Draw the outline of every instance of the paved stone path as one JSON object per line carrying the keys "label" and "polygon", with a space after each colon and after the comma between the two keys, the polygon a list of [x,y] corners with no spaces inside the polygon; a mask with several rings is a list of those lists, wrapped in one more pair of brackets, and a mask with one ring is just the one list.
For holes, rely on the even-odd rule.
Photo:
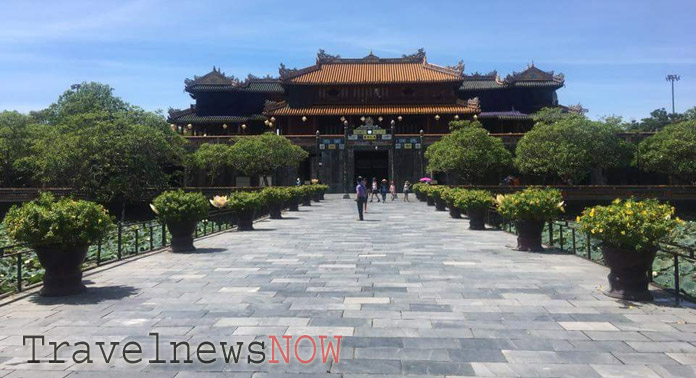
{"label": "paved stone path", "polygon": [[[365,222],[356,222],[355,202],[328,195],[328,200],[296,213],[285,213],[287,219],[261,221],[254,232],[229,232],[197,241],[198,254],[160,253],[90,275],[89,294],[65,299],[48,299],[32,296],[0,307],[0,377],[201,377],[376,377],[403,376],[604,377],[696,377],[696,313],[693,309],[619,302],[600,294],[608,270],[572,255],[514,252],[505,246],[514,245],[514,236],[498,231],[469,232],[466,220],[455,220],[423,203],[370,203]],[[163,358],[172,359],[169,341],[189,341],[194,349],[203,341],[245,343],[240,363],[203,363],[127,364],[118,346],[115,360],[105,364],[95,342],[116,342],[137,341],[142,347],[144,360],[154,358],[155,343],[149,332],[159,332]],[[300,364],[293,354],[289,363],[271,364],[269,335],[343,335],[339,363],[317,357],[311,364]],[[44,335],[48,341],[67,341],[72,345],[60,348],[59,355],[66,363],[45,363],[53,350],[47,346],[36,348],[40,364],[27,364],[32,349],[22,345],[22,335]],[[266,362],[257,365],[246,362],[247,344],[255,340],[266,342]],[[78,364],[70,360],[77,340],[91,343],[93,364]],[[303,340],[298,351],[303,360],[311,356],[310,341]]]}

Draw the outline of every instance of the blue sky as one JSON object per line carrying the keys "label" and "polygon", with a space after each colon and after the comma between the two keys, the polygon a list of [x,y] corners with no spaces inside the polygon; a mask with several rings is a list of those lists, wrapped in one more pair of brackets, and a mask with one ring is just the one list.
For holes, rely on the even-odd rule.
{"label": "blue sky", "polygon": [[74,82],[97,81],[110,84],[125,100],[151,110],[187,106],[192,101],[183,90],[184,78],[205,74],[215,65],[229,75],[244,77],[249,73],[277,75],[280,62],[292,68],[312,65],[318,48],[346,57],[363,57],[371,50],[380,57],[397,57],[424,47],[430,62],[447,66],[463,59],[466,72],[498,70],[501,76],[524,69],[532,60],[538,68],[565,73],[567,86],[558,91],[561,104],[582,104],[593,118],[614,114],[639,120],[657,107],[670,107],[670,90],[664,76],[673,73],[682,74],[675,91],[677,112],[696,105],[696,33],[693,28],[696,0],[661,1],[627,0],[542,1],[538,0],[416,1],[269,1],[185,1],[163,0],[78,1],[0,0],[3,18],[0,30],[0,109],[33,110],[45,107]]}

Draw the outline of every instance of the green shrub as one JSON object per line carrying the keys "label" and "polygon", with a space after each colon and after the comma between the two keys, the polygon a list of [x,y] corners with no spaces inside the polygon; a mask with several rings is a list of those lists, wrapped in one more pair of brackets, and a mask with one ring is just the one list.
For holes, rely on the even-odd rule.
{"label": "green shrub", "polygon": [[451,204],[453,205],[457,197],[463,190],[458,188],[456,188],[444,187],[441,191],[441,197],[446,203]]}
{"label": "green shrub", "polygon": [[609,205],[586,208],[577,220],[582,230],[596,237],[609,246],[631,249],[640,252],[651,250],[656,248],[658,242],[670,233],[678,225],[684,223],[679,218],[674,216],[674,208],[667,204],[662,204],[654,199],[639,201],[632,199],[622,201],[618,199]]}
{"label": "green shrub", "polygon": [[299,199],[305,195],[305,192],[302,186],[295,186],[293,187],[288,187],[291,198]]}
{"label": "green shrub", "polygon": [[425,187],[428,184],[422,183],[416,183],[412,185],[412,191],[416,194],[424,193]]}
{"label": "green shrub", "polygon": [[265,202],[270,205],[274,205],[281,204],[291,199],[293,195],[290,188],[284,187],[266,187],[261,192],[262,196]]}
{"label": "green shrub", "polygon": [[254,211],[259,209],[266,205],[266,199],[262,193],[263,192],[234,192],[229,196],[229,200],[227,204],[227,207],[237,213],[243,212]]}
{"label": "green shrub", "polygon": [[162,193],[154,199],[151,208],[163,221],[168,222],[193,221],[201,220],[208,215],[209,207],[208,201],[202,193],[186,192],[180,189],[172,191],[166,191]]}
{"label": "green shrub", "polygon": [[491,207],[496,203],[491,192],[484,190],[462,190],[457,193],[454,201],[454,205],[463,211],[467,211],[475,209],[486,209]]}
{"label": "green shrub", "polygon": [[433,198],[437,200],[442,198],[442,194],[445,189],[448,187],[436,185],[429,185],[425,191],[428,196]]}
{"label": "green shrub", "polygon": [[506,195],[498,195],[496,199],[498,210],[503,217],[514,220],[531,220],[542,221],[551,220],[560,216],[564,209],[564,204],[560,190],[553,189],[528,188],[522,191]]}
{"label": "green shrub", "polygon": [[13,206],[8,212],[3,222],[6,231],[12,239],[35,247],[40,246],[84,246],[96,242],[114,227],[113,219],[104,207],[93,202],[63,198],[56,201],[53,195],[49,193],[41,193],[38,199],[25,203],[21,207]]}

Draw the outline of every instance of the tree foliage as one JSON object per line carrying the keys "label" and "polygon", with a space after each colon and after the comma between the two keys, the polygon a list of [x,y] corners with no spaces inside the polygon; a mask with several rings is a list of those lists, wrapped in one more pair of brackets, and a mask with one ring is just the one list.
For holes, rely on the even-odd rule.
{"label": "tree foliage", "polygon": [[696,184],[696,121],[686,121],[676,124],[667,126],[656,134],[642,141],[638,146],[639,154],[639,163],[641,168],[647,171],[666,174],[674,177],[684,182]]}
{"label": "tree foliage", "polygon": [[303,160],[307,158],[308,154],[301,147],[294,145],[285,137],[271,133],[266,133],[261,135],[242,137],[237,140],[230,150],[230,154],[232,165],[239,171],[248,176],[267,176],[273,173],[275,169],[282,167],[295,167]]}
{"label": "tree foliage", "polygon": [[15,111],[4,111],[0,113],[0,185],[7,187],[20,185],[26,181],[27,172],[21,164],[21,160],[30,154],[30,145],[32,134],[34,127],[31,126],[31,118],[25,115]]}
{"label": "tree foliage", "polygon": [[652,131],[658,131],[671,124],[687,121],[696,121],[696,107],[692,107],[683,113],[668,113],[665,108],[656,109],[650,113],[650,117],[644,118],[639,122],[634,121],[625,127],[631,131],[643,131],[647,132]]}
{"label": "tree foliage", "polygon": [[163,189],[169,185],[171,172],[181,164],[184,140],[170,130],[161,114],[147,112],[137,107],[129,105],[113,95],[110,86],[97,83],[84,83],[79,87],[66,92],[46,110],[32,115],[44,125],[32,144],[32,154],[22,160],[22,164],[33,172],[35,180],[44,185],[70,187],[87,195],[91,198],[104,203],[119,200],[124,206],[126,202],[144,200],[149,189]]}
{"label": "tree foliage", "polygon": [[205,143],[199,146],[197,150],[192,155],[189,161],[194,166],[191,168],[197,168],[205,171],[210,185],[213,185],[218,178],[223,174],[226,168],[232,168],[231,146],[224,144]]}
{"label": "tree foliage", "polygon": [[455,172],[466,182],[472,183],[485,176],[488,172],[498,170],[509,165],[511,161],[511,155],[499,138],[491,137],[478,121],[452,121],[450,125],[451,133],[429,146],[424,154],[428,161],[428,170],[434,172]]}
{"label": "tree foliage", "polygon": [[538,122],[518,143],[516,148],[515,165],[521,173],[550,177],[557,177],[569,184],[579,182],[588,176],[592,169],[614,167],[626,164],[630,161],[631,147],[617,136],[618,128],[612,124],[588,120],[583,116],[575,114],[570,114],[554,121]]}

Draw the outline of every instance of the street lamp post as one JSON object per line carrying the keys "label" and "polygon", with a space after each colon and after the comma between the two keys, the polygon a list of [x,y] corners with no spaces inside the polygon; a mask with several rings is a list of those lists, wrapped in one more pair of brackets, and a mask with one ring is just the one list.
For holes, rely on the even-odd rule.
{"label": "street lamp post", "polygon": [[317,130],[315,136],[316,134],[316,171],[315,169],[316,175],[316,179],[319,180],[320,174],[319,169],[320,171],[321,163],[321,156],[319,147],[320,143],[320,132],[321,131]]}
{"label": "street lamp post", "polygon": [[396,179],[394,167],[395,155],[395,121],[392,119],[390,123],[391,139],[392,141],[391,146],[391,150],[390,169],[391,173],[390,182],[392,181],[396,184],[395,177]]}
{"label": "street lamp post", "polygon": [[421,129],[419,133],[420,137],[420,176],[424,178],[424,169],[423,165],[424,155],[424,147],[423,141],[424,131]]}
{"label": "street lamp post", "polygon": [[344,192],[343,199],[350,199],[348,184],[347,162],[349,154],[348,151],[348,135],[349,125],[348,121],[344,119],[343,121],[344,131],[344,145],[343,168],[343,182]]}
{"label": "street lamp post", "polygon": [[675,74],[671,74],[666,76],[666,81],[670,81],[671,83],[671,89],[672,109],[672,114],[676,113],[675,112],[674,88],[674,82],[680,80],[680,76]]}

